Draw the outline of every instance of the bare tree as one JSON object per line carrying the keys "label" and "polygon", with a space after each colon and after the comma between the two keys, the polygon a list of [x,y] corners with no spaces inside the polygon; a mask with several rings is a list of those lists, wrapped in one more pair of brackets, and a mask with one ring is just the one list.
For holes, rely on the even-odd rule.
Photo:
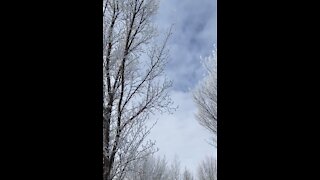
{"label": "bare tree", "polygon": [[194,180],[193,176],[192,176],[191,172],[189,172],[185,167],[185,169],[182,176],[182,180]]}
{"label": "bare tree", "polygon": [[174,158],[174,159],[170,167],[169,174],[169,178],[167,179],[172,180],[180,180],[181,176],[180,163],[178,156],[176,155]]}
{"label": "bare tree", "polygon": [[[144,158],[140,161],[134,162],[129,164],[129,170],[125,178],[127,180],[195,180],[193,174],[186,168],[182,173],[180,167],[180,163],[177,156],[175,158],[169,166],[165,157],[157,158],[153,155]],[[215,176],[216,171],[215,167],[210,160],[212,159],[207,159],[200,164],[198,171],[199,180],[212,180],[212,178],[215,178],[214,180],[216,180],[216,175]]]}
{"label": "bare tree", "polygon": [[162,78],[164,67],[167,61],[168,53],[165,47],[171,32],[170,30],[164,39],[163,43],[157,43],[153,41],[157,36],[156,30],[151,22],[151,19],[158,8],[158,2],[155,0],[103,0],[103,48],[103,88],[104,92],[103,97],[103,180],[123,179],[128,170],[128,166],[131,162],[136,161],[155,152],[154,142],[145,140],[150,131],[150,127],[146,126],[150,113],[161,112],[166,110],[170,111],[172,102],[167,93],[167,89],[171,86],[171,82],[164,78]]}
{"label": "bare tree", "polygon": [[140,161],[133,163],[131,163],[130,170],[127,174],[126,179],[131,180],[168,180],[168,169],[169,171],[165,157],[161,158],[156,158],[153,156],[148,156],[141,161]]}
{"label": "bare tree", "polygon": [[194,93],[194,100],[197,105],[198,109],[197,116],[196,114],[197,119],[200,124],[201,125],[206,128],[212,133],[213,137],[213,145],[216,146],[217,124],[217,67],[216,69],[217,62],[216,49],[214,49],[211,55],[203,59],[203,67],[204,65],[206,71],[206,75],[202,81],[200,83],[196,89]]}
{"label": "bare tree", "polygon": [[215,160],[212,158],[207,157],[199,166],[198,169],[198,179],[201,180],[217,180],[217,167],[216,160]]}

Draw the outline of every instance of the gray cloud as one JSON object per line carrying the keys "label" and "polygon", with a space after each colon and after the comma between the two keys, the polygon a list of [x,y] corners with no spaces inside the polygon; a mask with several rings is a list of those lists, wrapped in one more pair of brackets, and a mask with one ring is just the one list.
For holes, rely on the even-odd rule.
{"label": "gray cloud", "polygon": [[186,91],[194,86],[197,81],[201,78],[202,71],[200,63],[200,56],[207,56],[213,48],[213,46],[216,42],[216,0],[200,0],[196,1],[192,0],[161,0],[160,6],[158,14],[156,18],[156,23],[159,27],[160,31],[164,31],[170,27],[170,25],[174,23],[174,33],[168,45],[171,57],[167,69],[167,73],[174,82],[174,89],[180,89],[178,90]]}
{"label": "gray cloud", "polygon": [[159,120],[149,136],[152,139],[156,140],[157,146],[160,150],[157,154],[161,156],[165,155],[170,162],[177,154],[181,162],[181,168],[188,167],[194,174],[198,165],[206,156],[211,156],[216,157],[216,150],[205,141],[210,139],[211,135],[202,127],[198,123],[195,118],[196,108],[193,102],[191,91],[202,77],[203,71],[200,61],[200,56],[206,57],[212,52],[213,46],[216,42],[217,36],[216,21],[217,23],[216,12],[216,0],[161,0],[160,7],[158,14],[155,18],[155,23],[158,27],[159,31],[163,32],[169,29],[170,25],[174,23],[173,35],[168,43],[168,47],[170,51],[170,56],[169,63],[166,69],[166,73],[174,82],[172,91],[170,93],[176,105],[179,105],[179,109],[172,115],[158,115],[154,118]]}

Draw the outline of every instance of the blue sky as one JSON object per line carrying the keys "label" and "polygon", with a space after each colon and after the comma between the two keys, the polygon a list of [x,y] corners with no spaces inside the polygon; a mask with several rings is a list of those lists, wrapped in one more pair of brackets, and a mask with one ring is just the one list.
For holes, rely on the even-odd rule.
{"label": "blue sky", "polygon": [[199,81],[203,76],[203,71],[200,61],[200,56],[204,57],[210,55],[217,38],[216,21],[217,14],[216,5],[216,0],[161,0],[159,10],[154,22],[158,27],[159,31],[164,31],[168,29],[172,23],[174,26],[173,34],[167,46],[170,51],[170,56],[168,65],[166,69],[166,73],[169,79],[173,80],[173,87],[170,93],[175,105],[179,106],[178,110],[171,115],[158,115],[154,118],[158,120],[158,122],[150,134],[150,138],[156,140],[157,146],[161,149],[156,154],[161,156],[165,155],[170,162],[177,155],[181,163],[181,168],[186,167],[194,173],[198,164],[207,156],[211,156],[216,157],[216,149],[205,141],[210,139],[210,134],[202,127],[198,124],[195,118],[195,114],[197,110],[192,98],[192,91]]}

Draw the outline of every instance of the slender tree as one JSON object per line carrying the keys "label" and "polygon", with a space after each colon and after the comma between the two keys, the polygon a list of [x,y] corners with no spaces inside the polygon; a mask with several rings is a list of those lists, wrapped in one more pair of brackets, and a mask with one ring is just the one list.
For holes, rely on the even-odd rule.
{"label": "slender tree", "polygon": [[127,174],[126,179],[131,180],[168,180],[168,174],[169,176],[167,162],[165,158],[166,157],[160,158],[156,158],[153,156],[148,156],[143,159],[143,160],[133,163],[131,163],[130,168],[131,168],[129,172]]}
{"label": "slender tree", "polygon": [[185,168],[185,169],[182,176],[182,180],[194,180],[192,173],[190,172]]}
{"label": "slender tree", "polygon": [[169,178],[167,179],[172,180],[179,180],[181,179],[181,175],[180,162],[178,157],[177,154],[174,158],[174,159],[170,167],[169,174]]}
{"label": "slender tree", "polygon": [[158,1],[154,0],[103,0],[103,48],[103,88],[104,92],[103,97],[103,180],[123,179],[128,171],[128,166],[131,162],[136,161],[155,152],[154,142],[145,140],[150,131],[150,127],[146,126],[150,113],[170,111],[172,102],[167,93],[167,89],[171,86],[171,82],[163,77],[163,72],[168,56],[166,44],[171,33],[170,30],[166,35],[162,43],[154,41],[157,36],[156,28],[151,22],[152,18],[155,14],[158,7]]}
{"label": "slender tree", "polygon": [[198,179],[201,180],[217,180],[217,167],[216,160],[215,160],[212,158],[207,157],[199,166],[198,169]]}

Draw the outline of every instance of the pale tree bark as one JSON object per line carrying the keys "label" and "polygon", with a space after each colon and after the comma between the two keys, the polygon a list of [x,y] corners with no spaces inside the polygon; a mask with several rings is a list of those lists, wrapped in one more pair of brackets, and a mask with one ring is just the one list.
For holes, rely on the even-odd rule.
{"label": "pale tree bark", "polygon": [[103,107],[103,180],[123,179],[127,171],[129,163],[136,161],[155,152],[154,142],[145,140],[150,131],[150,127],[145,126],[150,114],[160,111],[170,111],[172,102],[167,92],[172,83],[163,77],[163,71],[167,61],[168,55],[166,44],[171,33],[171,29],[166,35],[162,43],[156,43],[153,41],[156,37],[156,30],[151,22],[151,18],[155,14],[158,7],[158,2],[154,0],[104,0],[103,13],[103,28],[104,32],[103,37],[103,86],[104,92],[103,96],[104,100]]}

